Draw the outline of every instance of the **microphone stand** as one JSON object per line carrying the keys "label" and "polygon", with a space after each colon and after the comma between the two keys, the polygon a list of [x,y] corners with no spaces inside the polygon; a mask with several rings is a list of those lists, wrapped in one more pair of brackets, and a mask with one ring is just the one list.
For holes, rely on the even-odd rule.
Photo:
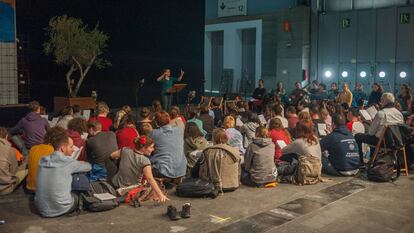
{"label": "microphone stand", "polygon": [[136,119],[138,119],[138,114],[139,116],[138,109],[138,95],[140,90],[144,85],[144,79],[141,79],[138,83],[136,87],[135,94],[135,101],[136,115]]}

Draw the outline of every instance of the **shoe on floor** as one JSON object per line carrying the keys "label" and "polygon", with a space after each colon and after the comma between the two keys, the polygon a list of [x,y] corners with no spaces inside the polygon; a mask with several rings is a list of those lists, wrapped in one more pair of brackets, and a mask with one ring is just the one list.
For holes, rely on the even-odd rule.
{"label": "shoe on floor", "polygon": [[186,203],[182,206],[182,210],[180,214],[182,218],[189,218],[191,217],[191,213],[190,208],[191,210],[191,205],[190,203]]}
{"label": "shoe on floor", "polygon": [[175,221],[179,219],[176,207],[175,207],[171,205],[170,204],[167,208],[167,216],[168,216],[170,220]]}

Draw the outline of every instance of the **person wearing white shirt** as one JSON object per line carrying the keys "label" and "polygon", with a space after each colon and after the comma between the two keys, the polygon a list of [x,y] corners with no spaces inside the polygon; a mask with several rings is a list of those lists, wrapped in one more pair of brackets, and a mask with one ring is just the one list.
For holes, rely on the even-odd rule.
{"label": "person wearing white shirt", "polygon": [[378,142],[381,133],[385,125],[386,126],[404,124],[404,119],[402,113],[394,107],[395,99],[394,95],[391,93],[385,93],[381,96],[381,100],[380,102],[382,109],[378,111],[373,120],[371,124],[367,134],[360,133],[355,135],[355,138],[359,147],[359,151],[361,162],[363,162],[362,143],[366,143],[372,145],[376,145]]}

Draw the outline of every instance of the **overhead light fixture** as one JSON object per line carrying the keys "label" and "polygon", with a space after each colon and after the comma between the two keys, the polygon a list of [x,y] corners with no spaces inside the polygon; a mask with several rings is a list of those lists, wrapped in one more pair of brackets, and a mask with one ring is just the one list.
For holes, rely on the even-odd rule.
{"label": "overhead light fixture", "polygon": [[405,71],[402,71],[402,73],[401,71],[399,75],[401,79],[402,77],[403,79],[407,77],[407,73]]}
{"label": "overhead light fixture", "polygon": [[383,78],[387,75],[386,74],[384,71],[380,71],[379,73],[379,77],[382,78]]}
{"label": "overhead light fixture", "polygon": [[361,71],[360,73],[360,77],[363,78],[365,78],[367,74],[365,71]]}
{"label": "overhead light fixture", "polygon": [[324,73],[325,77],[330,78],[332,76],[332,72],[329,70],[325,71],[325,75]]}
{"label": "overhead light fixture", "polygon": [[341,75],[343,78],[349,77],[348,76],[348,72],[347,71],[343,71]]}

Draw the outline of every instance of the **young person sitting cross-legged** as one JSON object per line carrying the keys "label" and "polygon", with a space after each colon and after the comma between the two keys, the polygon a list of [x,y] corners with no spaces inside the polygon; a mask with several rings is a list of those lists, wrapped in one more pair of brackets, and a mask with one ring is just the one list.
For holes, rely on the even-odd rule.
{"label": "young person sitting cross-legged", "polygon": [[[40,105],[38,101],[33,101],[29,103],[28,107],[30,111],[27,115],[18,122],[16,126],[9,130],[9,134],[12,136],[11,139],[19,148],[23,155],[28,156],[28,151],[31,147],[43,143],[43,138],[46,132],[49,127],[48,121],[40,116]],[[23,134],[23,136],[21,139],[18,135]]]}
{"label": "young person sitting cross-legged", "polygon": [[116,172],[117,171],[117,167],[114,161],[110,157],[111,154],[118,149],[116,136],[114,132],[110,131],[103,132],[101,123],[98,121],[93,121],[88,123],[88,129],[90,138],[86,141],[88,161],[92,164],[92,169],[89,175],[89,179],[92,181],[95,181],[106,178],[111,179]]}
{"label": "young person sitting cross-legged", "polygon": [[213,130],[213,141],[214,145],[205,149],[202,154],[201,158],[197,162],[192,174],[196,178],[198,177],[207,181],[211,181],[220,192],[233,191],[239,187],[239,183],[241,171],[240,162],[241,159],[239,149],[228,145],[228,137],[226,131],[220,128]]}
{"label": "young person sitting cross-legged", "polygon": [[274,161],[274,156],[275,146],[271,138],[268,137],[268,132],[267,127],[261,126],[256,129],[255,137],[252,142],[247,149],[244,158],[245,158],[244,165],[244,171],[241,178],[241,182],[245,185],[249,186],[258,187],[265,185],[272,182],[275,182],[277,177],[277,170]]}
{"label": "young person sitting cross-legged", "polygon": [[23,181],[27,174],[27,170],[25,168],[27,164],[23,164],[19,167],[16,155],[16,151],[11,145],[8,141],[8,133],[6,129],[0,126],[0,195],[8,194],[13,192],[16,187]]}
{"label": "young person sitting cross-legged", "polygon": [[169,200],[162,192],[153,176],[152,172],[151,163],[149,158],[154,150],[154,141],[149,137],[144,135],[135,139],[135,147],[134,149],[127,147],[125,147],[112,153],[111,156],[114,159],[120,159],[119,167],[118,171],[112,180],[113,185],[117,188],[122,188],[142,184],[143,175],[156,193],[158,197],[158,202],[164,202]]}
{"label": "young person sitting cross-legged", "polygon": [[323,153],[321,158],[322,164],[322,171],[327,174],[335,176],[353,176],[358,172],[361,165],[358,152],[358,146],[352,134],[345,125],[346,121],[343,115],[338,114],[333,116],[333,125],[334,127],[332,133],[321,139],[320,144],[322,151],[327,151],[327,153]]}
{"label": "young person sitting cross-legged", "polygon": [[[91,168],[90,163],[75,160],[71,156],[73,152],[73,142],[66,132],[59,127],[56,127],[51,129],[53,137],[50,139],[50,143],[53,147],[55,151],[49,156],[41,158],[39,165],[36,184],[36,194],[34,200],[39,213],[44,217],[55,217],[71,213],[77,209],[79,201],[79,196],[71,193],[72,175],[73,173],[88,172]],[[56,134],[52,132],[56,130]]]}

